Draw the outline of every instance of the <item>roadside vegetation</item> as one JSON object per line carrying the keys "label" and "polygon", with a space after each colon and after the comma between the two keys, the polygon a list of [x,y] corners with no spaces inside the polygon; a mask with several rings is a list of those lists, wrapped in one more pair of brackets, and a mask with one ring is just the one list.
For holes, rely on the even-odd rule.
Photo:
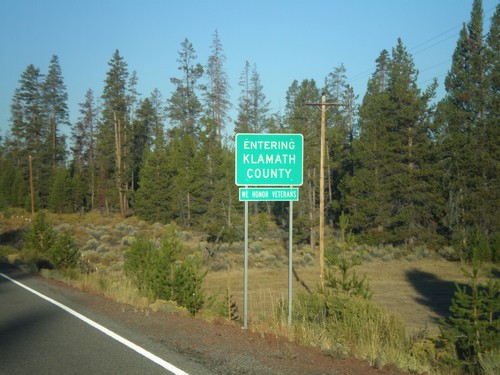
{"label": "roadside vegetation", "polygon": [[[292,326],[287,326],[288,306],[283,294],[275,293],[269,303],[255,295],[250,317],[250,329],[282,336],[305,345],[320,347],[326,356],[341,358],[352,356],[365,360],[378,369],[390,365],[416,373],[451,374],[474,373],[495,374],[499,365],[499,283],[485,265],[449,261],[451,248],[438,252],[421,248],[416,252],[394,247],[381,248],[356,245],[348,228],[348,221],[344,217],[336,236],[330,238],[325,287],[321,288],[308,273],[318,267],[316,256],[307,252],[308,246],[296,246],[294,265],[298,280],[294,296]],[[241,321],[241,281],[233,276],[242,272],[242,244],[238,242],[213,244],[206,241],[206,235],[184,230],[174,224],[148,224],[135,218],[123,219],[91,213],[87,214],[57,215],[41,211],[33,219],[22,210],[9,210],[1,220],[1,259],[31,272],[38,272],[44,276],[61,280],[83,290],[99,294],[141,310],[158,310],[195,316],[206,319],[223,318],[229,321]],[[410,264],[433,258],[464,269],[464,276],[457,282],[456,291],[449,310],[433,333],[424,327],[412,330],[402,317],[374,300],[370,279],[358,269],[369,269],[370,265],[382,262],[387,265],[404,260]],[[254,215],[250,221],[256,235],[251,244],[250,266],[254,272],[283,269],[287,262],[283,233],[279,235],[276,226],[261,215]],[[272,283],[280,275],[263,282]]]}

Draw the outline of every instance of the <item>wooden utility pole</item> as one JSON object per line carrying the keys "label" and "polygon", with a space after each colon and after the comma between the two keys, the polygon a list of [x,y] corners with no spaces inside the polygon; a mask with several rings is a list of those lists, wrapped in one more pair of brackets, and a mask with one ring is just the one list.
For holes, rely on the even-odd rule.
{"label": "wooden utility pole", "polygon": [[320,284],[322,289],[324,286],[324,276],[325,250],[325,188],[324,184],[325,180],[325,156],[326,152],[325,148],[326,142],[326,109],[335,106],[342,106],[345,104],[338,102],[326,102],[326,94],[322,93],[321,103],[304,103],[304,105],[320,107],[321,111],[321,128],[320,161],[320,229],[319,227],[320,235],[319,243],[320,261]]}

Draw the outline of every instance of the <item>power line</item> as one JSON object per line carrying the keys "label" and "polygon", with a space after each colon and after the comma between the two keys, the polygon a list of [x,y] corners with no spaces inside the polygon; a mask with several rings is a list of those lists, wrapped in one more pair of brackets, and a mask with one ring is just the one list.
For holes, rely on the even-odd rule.
{"label": "power line", "polygon": [[[420,48],[433,41],[444,36],[450,32],[462,27],[467,22],[463,22],[450,28],[408,49],[408,52],[416,51],[412,53],[413,56],[443,43],[455,37],[459,37],[459,32],[455,32],[451,35],[429,46],[420,49]],[[349,83],[355,82],[369,75],[377,67],[374,63],[371,68],[368,69],[354,75],[349,79]],[[419,70],[419,74],[420,73],[430,70],[447,62],[451,61],[451,58],[447,60]],[[484,16],[494,11],[497,7],[492,7],[488,9],[483,11]],[[429,82],[435,78],[439,78],[447,74],[444,73],[421,83]],[[483,35],[483,39],[485,39],[487,35]]]}

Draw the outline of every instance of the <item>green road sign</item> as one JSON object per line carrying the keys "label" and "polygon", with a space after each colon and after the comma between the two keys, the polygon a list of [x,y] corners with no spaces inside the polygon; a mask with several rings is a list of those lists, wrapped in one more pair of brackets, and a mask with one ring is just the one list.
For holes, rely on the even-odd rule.
{"label": "green road sign", "polygon": [[275,134],[241,133],[236,135],[235,160],[235,179],[236,185],[243,186],[300,186],[303,182],[303,134]]}
{"label": "green road sign", "polygon": [[262,188],[258,187],[256,188],[239,188],[239,200],[242,201],[299,201],[299,188]]}

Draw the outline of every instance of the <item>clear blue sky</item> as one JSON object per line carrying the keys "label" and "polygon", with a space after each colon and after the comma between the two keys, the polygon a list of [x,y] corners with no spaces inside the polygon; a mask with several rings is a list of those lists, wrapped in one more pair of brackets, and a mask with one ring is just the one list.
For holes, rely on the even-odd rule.
{"label": "clear blue sky", "polygon": [[[449,68],[461,25],[470,19],[472,0],[320,0],[313,1],[286,0],[193,0],[189,1],[149,0],[2,0],[0,4],[0,135],[5,135],[10,126],[10,104],[21,74],[29,64],[33,64],[46,74],[52,54],[58,55],[69,98],[70,121],[75,122],[78,117],[78,103],[83,102],[86,91],[91,88],[96,95],[100,95],[113,52],[118,49],[128,64],[129,72],[136,71],[139,78],[138,91],[146,98],[155,87],[162,92],[164,100],[171,96],[170,78],[179,76],[177,59],[181,42],[187,37],[197,52],[199,63],[206,65],[214,32],[217,28],[227,60],[225,68],[231,85],[231,100],[236,108],[239,94],[238,80],[246,61],[256,65],[267,97],[274,112],[284,108],[286,91],[294,80],[315,79],[320,87],[329,73],[342,63],[346,67],[349,82],[360,97],[364,94],[375,60],[383,49],[392,50],[400,36],[413,57],[420,74],[419,85],[423,90],[435,76],[440,84],[438,96],[444,95],[443,80]],[[498,0],[483,0],[486,32]]]}

